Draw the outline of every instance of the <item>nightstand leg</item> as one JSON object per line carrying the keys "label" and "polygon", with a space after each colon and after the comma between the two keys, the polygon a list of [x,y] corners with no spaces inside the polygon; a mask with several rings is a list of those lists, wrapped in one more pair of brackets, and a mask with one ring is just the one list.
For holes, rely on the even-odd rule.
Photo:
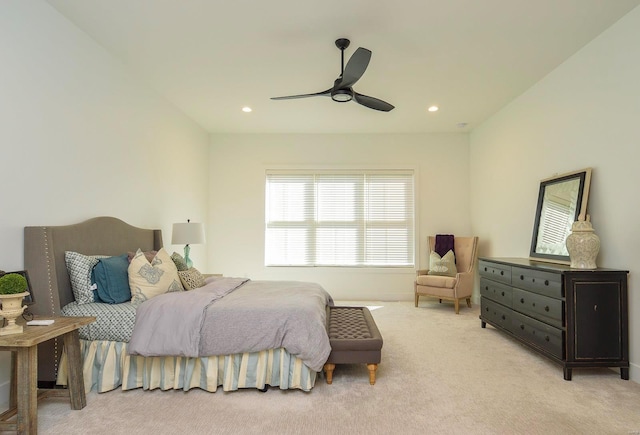
{"label": "nightstand leg", "polygon": [[21,348],[16,351],[16,367],[17,373],[16,380],[20,387],[16,394],[17,410],[17,432],[20,434],[37,434],[37,345],[29,347]]}
{"label": "nightstand leg", "polygon": [[72,409],[77,410],[84,408],[86,405],[86,396],[84,386],[82,367],[82,361],[79,342],[79,333],[77,329],[63,335],[65,349],[67,356],[69,378],[68,380],[70,400]]}

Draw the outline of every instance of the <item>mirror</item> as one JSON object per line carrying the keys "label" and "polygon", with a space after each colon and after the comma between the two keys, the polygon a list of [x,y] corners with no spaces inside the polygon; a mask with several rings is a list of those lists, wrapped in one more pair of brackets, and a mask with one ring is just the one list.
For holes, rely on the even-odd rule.
{"label": "mirror", "polygon": [[566,237],[570,235],[573,222],[581,218],[586,219],[587,206],[591,175],[591,167],[583,170],[552,177],[541,181],[534,224],[530,255],[535,260],[570,264],[569,254],[566,248]]}

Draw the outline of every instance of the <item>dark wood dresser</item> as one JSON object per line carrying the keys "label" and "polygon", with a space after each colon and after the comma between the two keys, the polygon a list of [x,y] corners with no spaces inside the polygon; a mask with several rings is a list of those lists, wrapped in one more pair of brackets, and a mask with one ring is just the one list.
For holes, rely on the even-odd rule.
{"label": "dark wood dresser", "polygon": [[515,338],[563,367],[565,380],[571,380],[572,368],[609,367],[619,367],[621,379],[629,380],[627,276],[629,271],[598,268],[593,270],[572,269],[567,266],[538,262],[522,258],[479,258],[481,305],[481,325],[484,329],[487,323]]}

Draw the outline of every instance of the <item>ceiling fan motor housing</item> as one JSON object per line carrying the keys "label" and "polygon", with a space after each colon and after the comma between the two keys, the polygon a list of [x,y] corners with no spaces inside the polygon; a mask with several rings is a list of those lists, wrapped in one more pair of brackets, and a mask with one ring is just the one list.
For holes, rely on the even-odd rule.
{"label": "ceiling fan motor housing", "polygon": [[348,102],[352,100],[353,98],[353,92],[351,88],[345,88],[341,89],[337,89],[331,91],[331,97],[334,101],[339,102]]}

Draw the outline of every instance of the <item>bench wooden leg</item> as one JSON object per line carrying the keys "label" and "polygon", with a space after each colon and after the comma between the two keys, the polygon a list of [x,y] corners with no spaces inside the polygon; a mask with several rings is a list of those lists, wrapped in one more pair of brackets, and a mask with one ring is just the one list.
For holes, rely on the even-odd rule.
{"label": "bench wooden leg", "polygon": [[324,364],[324,368],[326,379],[327,384],[332,384],[332,380],[333,372],[335,368],[335,364],[329,363]]}
{"label": "bench wooden leg", "polygon": [[374,385],[376,380],[376,376],[377,364],[367,364],[367,367],[369,371],[369,380],[371,385]]}

